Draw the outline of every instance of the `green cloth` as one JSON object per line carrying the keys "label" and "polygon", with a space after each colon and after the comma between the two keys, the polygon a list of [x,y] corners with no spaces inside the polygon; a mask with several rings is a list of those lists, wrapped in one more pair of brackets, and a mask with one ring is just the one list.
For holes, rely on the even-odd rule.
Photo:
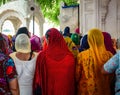
{"label": "green cloth", "polygon": [[78,42],[80,42],[79,39],[79,35],[75,33],[74,32],[71,36],[72,41],[77,45],[81,44]]}

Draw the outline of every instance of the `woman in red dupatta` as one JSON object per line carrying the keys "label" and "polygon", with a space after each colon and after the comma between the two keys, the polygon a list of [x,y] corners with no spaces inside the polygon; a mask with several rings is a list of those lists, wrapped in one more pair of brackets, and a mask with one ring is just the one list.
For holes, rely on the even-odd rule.
{"label": "woman in red dupatta", "polygon": [[[36,69],[35,74],[33,87],[34,91],[34,95],[75,95],[75,86],[74,82],[75,82],[74,78],[75,62],[73,54],[70,52],[65,42],[63,37],[57,29],[53,28],[52,28],[47,31],[46,36],[48,44],[48,45],[47,49],[39,53],[37,60]],[[42,91],[39,93],[37,92]]]}

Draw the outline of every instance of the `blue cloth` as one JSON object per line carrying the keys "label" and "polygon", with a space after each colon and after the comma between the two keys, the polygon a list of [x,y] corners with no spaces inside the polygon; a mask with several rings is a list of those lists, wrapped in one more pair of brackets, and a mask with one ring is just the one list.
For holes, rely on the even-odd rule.
{"label": "blue cloth", "polygon": [[84,35],[81,40],[79,51],[80,52],[81,52],[89,48],[89,45],[87,39],[87,35]]}
{"label": "blue cloth", "polygon": [[120,95],[120,94],[117,94],[120,93],[120,91],[118,92],[116,92],[118,90],[120,90],[120,52],[119,50],[113,57],[104,64],[104,70],[109,73],[113,73],[115,71],[116,78],[115,87],[115,92],[117,93],[115,95]]}
{"label": "blue cloth", "polygon": [[68,27],[65,27],[64,31],[63,36],[69,36],[69,38],[71,34],[70,33],[70,27],[66,26]]}

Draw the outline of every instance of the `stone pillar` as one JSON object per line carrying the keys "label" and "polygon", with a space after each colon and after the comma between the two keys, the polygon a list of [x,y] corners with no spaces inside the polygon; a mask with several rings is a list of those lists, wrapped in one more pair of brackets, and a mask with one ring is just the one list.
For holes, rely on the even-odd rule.
{"label": "stone pillar", "polygon": [[43,24],[40,24],[39,29],[40,30],[39,33],[40,37],[44,36],[43,35]]}
{"label": "stone pillar", "polygon": [[97,12],[98,8],[98,3],[97,5],[98,1],[99,0],[80,0],[80,28],[81,30],[80,31],[84,34],[85,34],[89,31],[88,30],[94,27],[99,27],[97,26],[97,22],[98,12],[97,14],[98,10]]}
{"label": "stone pillar", "polygon": [[117,10],[117,14],[118,12],[117,17],[117,38],[119,38],[120,36],[120,0],[117,0],[117,7],[118,5]]}
{"label": "stone pillar", "polygon": [[102,8],[101,13],[101,25],[102,23],[101,27],[104,32],[105,29],[106,17],[107,17],[108,13],[108,8],[110,7],[108,7],[111,0],[101,0],[101,10]]}
{"label": "stone pillar", "polygon": [[24,26],[26,26],[29,30],[30,18],[24,18]]}

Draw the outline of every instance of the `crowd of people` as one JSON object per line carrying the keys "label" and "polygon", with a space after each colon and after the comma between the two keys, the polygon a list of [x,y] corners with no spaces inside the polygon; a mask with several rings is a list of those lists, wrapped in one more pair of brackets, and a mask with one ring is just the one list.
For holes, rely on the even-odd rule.
{"label": "crowd of people", "polygon": [[20,27],[14,36],[6,35],[0,33],[0,95],[120,95],[120,69],[119,71],[120,65],[120,50],[119,52],[120,46],[120,38],[115,42],[112,38],[110,34],[101,30],[97,28],[93,28],[88,31],[87,34],[82,35],[78,27],[74,32],[74,33],[70,31],[70,27],[66,26],[63,32],[62,32],[55,28],[51,28],[46,31],[45,35],[41,38],[35,35],[31,36],[29,30],[25,27]]}

